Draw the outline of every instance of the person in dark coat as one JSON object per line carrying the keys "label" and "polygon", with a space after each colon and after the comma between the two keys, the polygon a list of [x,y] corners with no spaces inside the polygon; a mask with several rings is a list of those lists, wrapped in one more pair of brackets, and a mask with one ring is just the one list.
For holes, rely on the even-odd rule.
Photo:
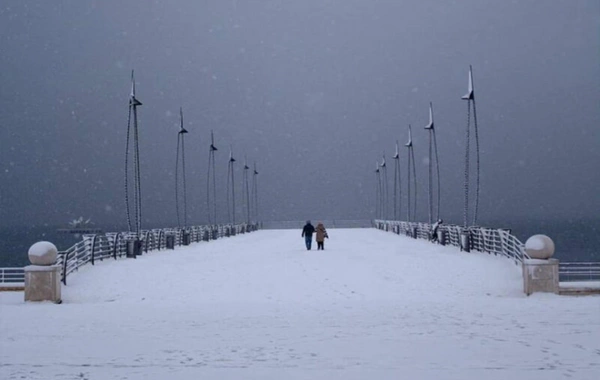
{"label": "person in dark coat", "polygon": [[328,236],[327,232],[322,222],[319,222],[316,228],[316,240],[318,248],[316,249],[320,250],[324,250],[324,239],[329,237]]}
{"label": "person in dark coat", "polygon": [[313,225],[311,223],[308,219],[302,231],[302,237],[304,237],[307,250],[311,250],[312,240],[312,236],[315,231],[315,229]]}
{"label": "person in dark coat", "polygon": [[441,224],[443,223],[443,221],[442,219],[438,219],[437,222],[432,225],[432,233],[430,239],[431,242],[438,242],[438,238],[437,233]]}

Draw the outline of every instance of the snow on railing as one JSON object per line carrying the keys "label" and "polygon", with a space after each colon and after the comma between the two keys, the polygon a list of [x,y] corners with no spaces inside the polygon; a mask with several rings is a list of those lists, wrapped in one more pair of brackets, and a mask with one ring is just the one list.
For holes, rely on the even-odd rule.
{"label": "snow on railing", "polygon": [[559,274],[561,281],[600,281],[600,262],[559,262]]}
{"label": "snow on railing", "polygon": [[5,267],[0,269],[0,285],[20,284],[24,283],[24,267]]}
{"label": "snow on railing", "polygon": [[423,239],[443,244],[456,246],[467,251],[473,250],[481,252],[504,256],[513,259],[517,265],[528,257],[524,250],[524,244],[507,230],[482,227],[471,227],[465,228],[457,225],[443,224],[439,225],[438,230],[438,235],[433,240],[433,226],[427,223],[383,220],[374,220],[374,227],[379,229],[404,235],[415,238]]}
{"label": "snow on railing", "polygon": [[59,252],[56,264],[61,266],[61,280],[66,285],[67,276],[87,263],[94,265],[97,260],[101,261],[108,258],[117,259],[132,254],[133,242],[137,240],[141,241],[140,251],[146,252],[187,245],[193,242],[207,241],[258,230],[258,224],[243,224],[234,225],[212,225],[194,226],[186,228],[168,228],[147,230],[141,231],[139,236],[132,232],[115,232],[91,235],[83,235],[82,240],[64,251]]}

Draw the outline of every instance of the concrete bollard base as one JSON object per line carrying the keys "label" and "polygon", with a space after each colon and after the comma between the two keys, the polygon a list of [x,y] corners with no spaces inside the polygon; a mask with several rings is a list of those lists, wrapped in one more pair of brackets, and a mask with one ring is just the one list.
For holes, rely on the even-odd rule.
{"label": "concrete bollard base", "polygon": [[559,292],[559,275],[558,271],[559,267],[559,260],[555,259],[525,259],[523,262],[523,268],[524,290],[525,294],[529,295],[536,292],[546,292],[558,294]]}
{"label": "concrete bollard base", "polygon": [[61,303],[60,266],[45,266],[32,265],[24,267],[25,281],[25,286],[24,295],[25,301],[51,301],[55,303]]}

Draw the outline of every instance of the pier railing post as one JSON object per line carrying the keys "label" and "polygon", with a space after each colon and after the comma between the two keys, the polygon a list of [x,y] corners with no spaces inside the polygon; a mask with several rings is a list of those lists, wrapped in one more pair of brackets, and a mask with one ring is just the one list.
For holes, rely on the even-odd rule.
{"label": "pier railing post", "polygon": [[546,292],[559,294],[559,261],[552,258],[555,248],[553,241],[547,235],[534,235],[527,240],[525,244],[525,251],[530,258],[523,258],[523,267],[524,290],[525,294],[529,295],[536,292]]}
{"label": "pier railing post", "polygon": [[[32,265],[24,267],[25,280],[24,301],[51,301],[55,303],[61,303],[61,267],[58,265],[54,265],[57,259],[58,251],[55,245],[46,241],[36,243],[31,246],[28,253],[29,259]],[[66,277],[66,268],[64,273]]]}
{"label": "pier railing post", "polygon": [[467,229],[463,229],[460,234],[460,247],[461,251],[468,252],[470,252],[471,244],[471,234],[469,230]]}

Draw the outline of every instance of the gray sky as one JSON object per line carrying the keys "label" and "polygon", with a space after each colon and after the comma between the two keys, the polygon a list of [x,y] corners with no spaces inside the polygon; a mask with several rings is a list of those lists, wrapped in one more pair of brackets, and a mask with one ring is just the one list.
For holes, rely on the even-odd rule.
{"label": "gray sky", "polygon": [[406,141],[408,123],[413,125],[419,189],[419,220],[426,220],[426,174],[428,102],[433,101],[441,163],[442,217],[455,223],[461,222],[466,103],[459,98],[466,92],[468,66],[473,64],[482,154],[481,223],[527,217],[554,218],[596,218],[600,207],[600,3],[596,1],[432,1],[359,0],[247,1],[38,1],[4,0],[0,6],[0,225],[56,224],[81,215],[103,224],[124,224],[123,175],[130,70],[135,68],[138,98],[145,104],[140,108],[143,201],[146,224],[174,225],[174,168],[179,106],[183,106],[188,134],[186,144],[190,220],[198,224],[206,220],[205,197],[209,134],[215,129],[222,220],[225,216],[224,186],[227,172],[228,145],[232,144],[238,159],[258,162],[261,215],[263,220],[373,218],[375,203],[374,164],[384,151],[391,156],[395,140]]}

